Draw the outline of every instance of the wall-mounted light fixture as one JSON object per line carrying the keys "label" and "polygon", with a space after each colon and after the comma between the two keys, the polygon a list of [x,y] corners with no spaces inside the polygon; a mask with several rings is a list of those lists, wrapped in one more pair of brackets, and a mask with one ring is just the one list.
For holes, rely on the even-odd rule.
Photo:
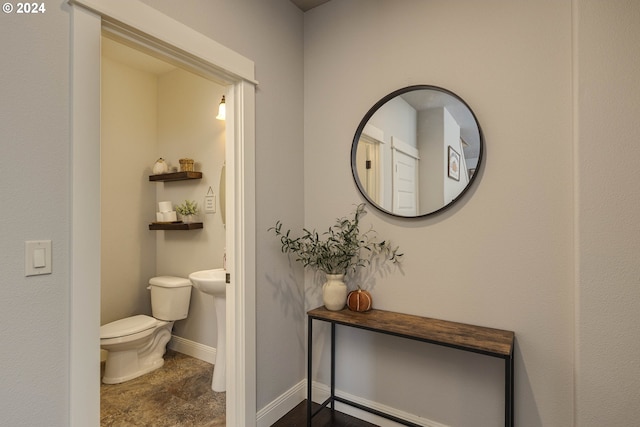
{"label": "wall-mounted light fixture", "polygon": [[225,97],[223,94],[222,99],[219,105],[218,114],[216,117],[216,119],[221,120],[225,120],[226,118],[226,110]]}

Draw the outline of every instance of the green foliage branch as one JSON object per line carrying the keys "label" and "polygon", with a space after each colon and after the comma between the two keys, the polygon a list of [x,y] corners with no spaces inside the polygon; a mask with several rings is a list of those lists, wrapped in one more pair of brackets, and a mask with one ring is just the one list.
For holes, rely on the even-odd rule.
{"label": "green foliage branch", "polygon": [[377,258],[397,264],[401,261],[403,254],[398,252],[399,248],[392,246],[388,240],[379,241],[373,226],[361,234],[360,229],[360,220],[366,212],[365,203],[358,205],[350,218],[344,217],[336,219],[335,224],[322,233],[304,228],[301,236],[293,236],[290,230],[282,231],[283,223],[278,220],[275,226],[270,228],[280,240],[282,253],[295,254],[297,261],[302,263],[304,267],[314,270],[319,270],[327,274],[351,274],[361,267],[367,267]]}
{"label": "green foliage branch", "polygon": [[179,205],[176,206],[176,210],[179,214],[184,216],[189,215],[196,215],[198,212],[198,207],[196,202],[194,201],[185,200],[183,204]]}

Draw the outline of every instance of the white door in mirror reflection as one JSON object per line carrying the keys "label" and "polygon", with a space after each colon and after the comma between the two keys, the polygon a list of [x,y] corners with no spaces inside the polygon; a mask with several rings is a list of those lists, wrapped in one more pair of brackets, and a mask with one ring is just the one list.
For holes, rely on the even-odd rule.
{"label": "white door in mirror reflection", "polygon": [[418,197],[418,169],[419,153],[417,149],[392,136],[392,150],[393,172],[392,180],[393,200],[393,213],[404,216],[413,216],[417,215]]}

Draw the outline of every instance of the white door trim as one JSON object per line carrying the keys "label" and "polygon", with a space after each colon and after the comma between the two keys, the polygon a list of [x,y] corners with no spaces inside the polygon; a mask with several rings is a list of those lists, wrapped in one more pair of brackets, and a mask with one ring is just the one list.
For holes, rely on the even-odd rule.
{"label": "white door trim", "polygon": [[103,27],[147,48],[174,59],[200,74],[228,86],[227,103],[228,108],[226,157],[227,171],[227,231],[228,269],[232,279],[227,292],[227,326],[233,330],[227,336],[227,425],[256,426],[255,343],[255,86],[253,62],[150,7],[134,0],[72,0],[71,25],[71,141],[70,332],[69,400],[70,404],[70,426],[75,427],[99,426],[99,378],[96,369],[99,358],[100,278],[100,40]]}
{"label": "white door trim", "polygon": [[99,424],[100,403],[99,388],[100,379],[97,373],[99,357],[100,295],[100,79],[100,55],[94,53],[100,51],[100,18],[84,9],[74,7],[72,11],[71,82],[71,125],[70,172],[71,176],[70,271],[70,301],[69,382],[70,427],[95,426]]}

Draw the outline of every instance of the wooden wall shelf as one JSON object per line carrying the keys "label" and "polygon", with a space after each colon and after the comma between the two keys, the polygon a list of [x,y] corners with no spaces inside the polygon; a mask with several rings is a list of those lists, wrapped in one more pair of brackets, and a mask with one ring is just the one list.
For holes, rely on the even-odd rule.
{"label": "wooden wall shelf", "polygon": [[179,223],[153,223],[149,224],[149,230],[185,230],[202,229],[203,227],[203,222],[189,223]]}
{"label": "wooden wall shelf", "polygon": [[200,179],[202,178],[202,172],[188,171],[183,171],[181,172],[177,172],[161,174],[151,175],[149,177],[149,181],[160,181],[164,182],[185,180]]}

